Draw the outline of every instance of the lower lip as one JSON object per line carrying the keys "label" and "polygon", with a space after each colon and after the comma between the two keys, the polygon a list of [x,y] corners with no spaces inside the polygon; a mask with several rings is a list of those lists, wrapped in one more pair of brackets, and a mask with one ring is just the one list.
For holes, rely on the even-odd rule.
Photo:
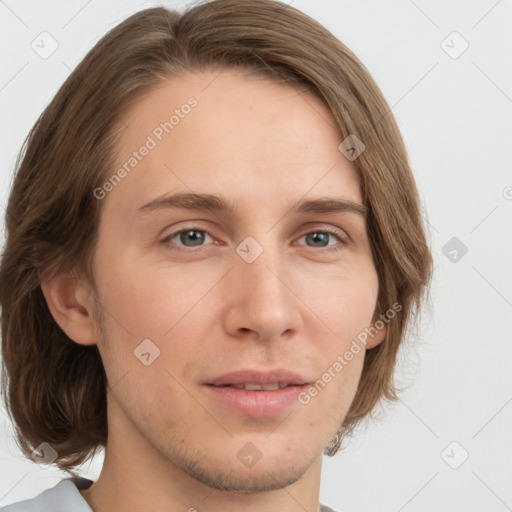
{"label": "lower lip", "polygon": [[290,386],[276,390],[266,391],[249,391],[228,386],[224,386],[203,385],[206,391],[218,401],[222,404],[246,416],[257,417],[273,416],[278,414],[298,400],[298,396],[308,385],[296,385]]}

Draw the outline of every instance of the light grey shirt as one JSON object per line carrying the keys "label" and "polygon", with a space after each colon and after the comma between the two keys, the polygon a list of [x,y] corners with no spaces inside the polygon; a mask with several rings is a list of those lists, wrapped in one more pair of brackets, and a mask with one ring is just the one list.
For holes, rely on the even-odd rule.
{"label": "light grey shirt", "polygon": [[[79,492],[79,490],[88,488],[92,485],[93,481],[89,479],[81,477],[65,478],[53,487],[42,492],[33,498],[14,503],[0,508],[0,512],[93,512],[88,504]],[[327,506],[320,504],[321,512],[337,512]]]}

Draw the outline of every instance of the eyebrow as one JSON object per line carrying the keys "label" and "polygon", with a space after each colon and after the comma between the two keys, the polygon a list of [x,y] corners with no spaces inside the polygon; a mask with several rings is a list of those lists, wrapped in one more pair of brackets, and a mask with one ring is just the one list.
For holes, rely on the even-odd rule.
{"label": "eyebrow", "polygon": [[[199,211],[223,212],[233,214],[236,212],[236,207],[220,197],[209,194],[187,193],[182,193],[158,198],[138,208],[137,214],[146,212],[150,212],[163,209],[173,209],[171,208]],[[365,218],[367,214],[367,208],[362,204],[345,199],[328,197],[311,200],[300,200],[292,204],[289,209],[298,214],[317,213],[346,212],[356,214]]]}

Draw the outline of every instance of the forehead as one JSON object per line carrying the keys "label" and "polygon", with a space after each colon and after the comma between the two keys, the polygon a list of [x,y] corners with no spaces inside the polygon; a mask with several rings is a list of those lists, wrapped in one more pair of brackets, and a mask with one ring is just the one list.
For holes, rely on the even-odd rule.
{"label": "forehead", "polygon": [[167,192],[176,191],[236,196],[250,208],[251,203],[244,200],[255,195],[270,202],[286,195],[296,200],[312,191],[316,196],[334,193],[361,203],[359,180],[353,165],[338,150],[341,137],[336,121],[327,106],[313,94],[260,77],[248,77],[235,70],[186,73],[173,78],[143,94],[125,111],[120,124],[120,138],[113,173],[124,167],[123,178],[106,197],[104,208],[114,207],[128,215],[144,203]]}

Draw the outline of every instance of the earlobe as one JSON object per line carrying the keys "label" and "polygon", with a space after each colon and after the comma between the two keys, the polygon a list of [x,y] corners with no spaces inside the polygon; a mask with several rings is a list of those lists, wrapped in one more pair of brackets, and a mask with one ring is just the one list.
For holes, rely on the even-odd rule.
{"label": "earlobe", "polygon": [[89,345],[96,344],[97,340],[93,324],[92,307],[92,297],[89,301],[87,295],[83,290],[77,280],[69,276],[59,274],[49,278],[43,278],[41,281],[41,288],[49,309],[54,319],[60,327],[67,335],[71,339],[77,343],[84,345]]}
{"label": "earlobe", "polygon": [[371,349],[383,342],[385,338],[387,333],[387,329],[386,322],[380,319],[374,320],[371,327],[368,330],[370,334],[367,339],[366,345],[366,349]]}

